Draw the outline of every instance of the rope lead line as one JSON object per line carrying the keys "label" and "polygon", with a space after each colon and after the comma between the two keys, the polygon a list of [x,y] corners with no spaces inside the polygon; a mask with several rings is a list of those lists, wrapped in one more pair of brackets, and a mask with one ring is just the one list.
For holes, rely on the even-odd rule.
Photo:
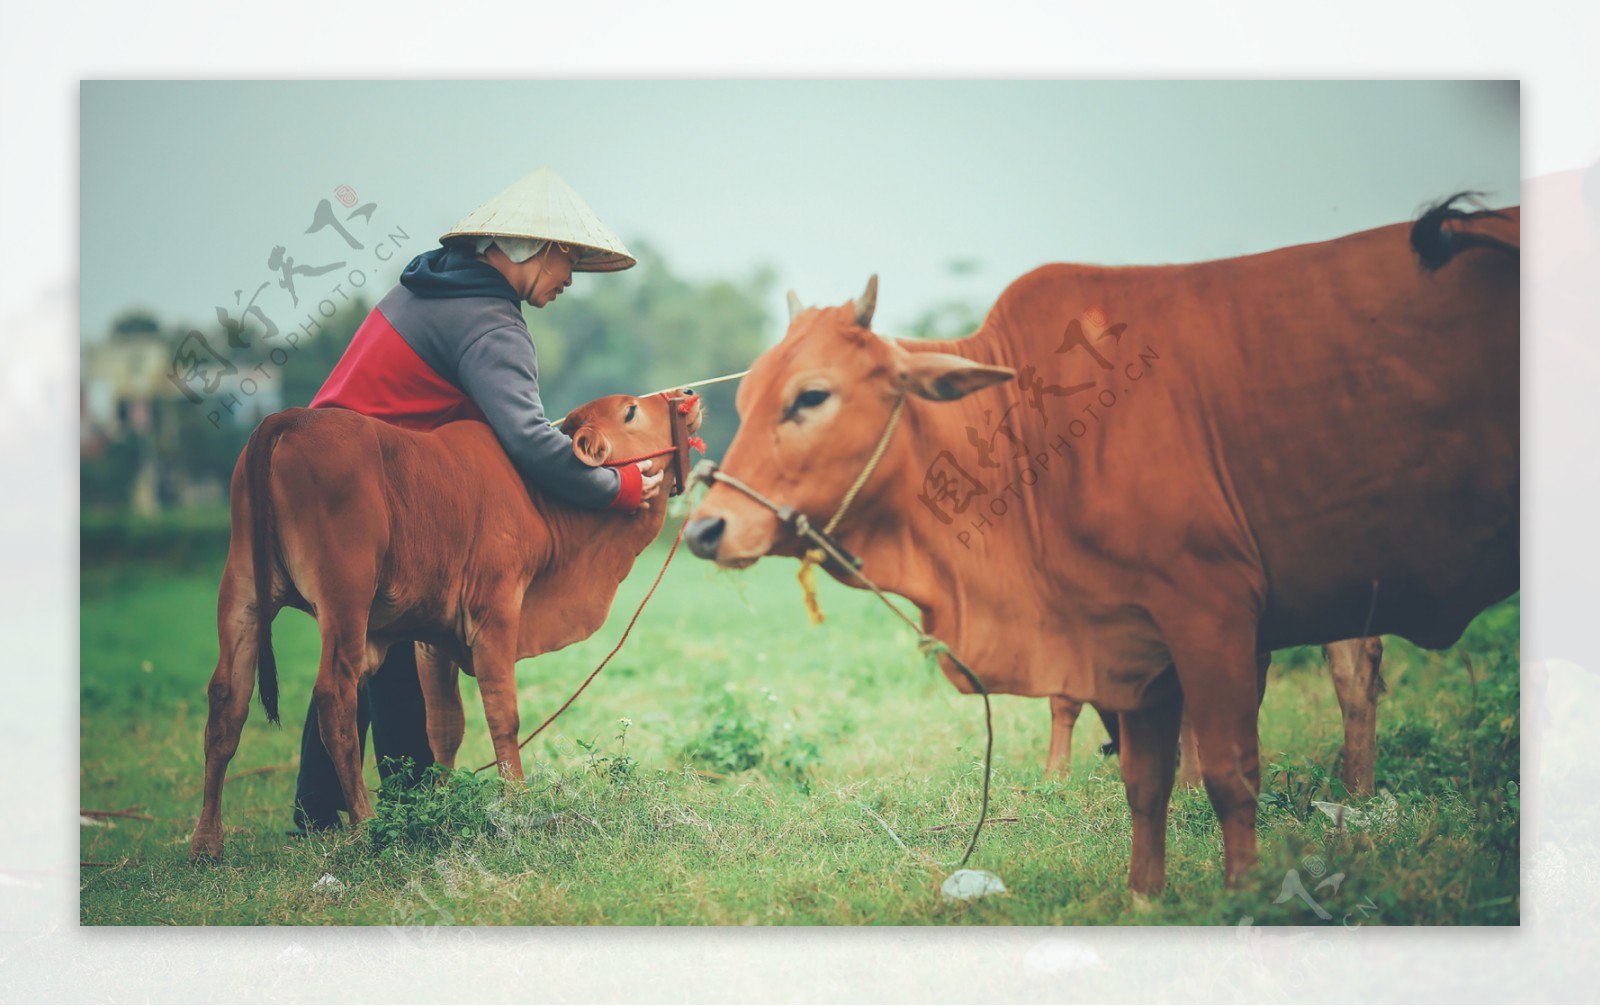
{"label": "rope lead line", "polygon": [[989,694],[972,670],[952,652],[947,644],[924,631],[889,600],[882,590],[857,567],[846,560],[826,536],[817,534],[807,526],[802,531],[844,568],[848,570],[877,596],[891,611],[917,633],[919,650],[933,658],[942,653],[961,671],[976,692],[982,696],[985,710],[986,742],[982,794],[980,813],[971,838],[958,867],[965,867],[976,848],[987,815],[992,767],[993,732],[992,713]]}
{"label": "rope lead line", "polygon": [[[817,565],[829,558],[872,591],[885,606],[916,633],[921,651],[936,659],[941,653],[951,661],[984,700],[986,741],[980,813],[970,841],[958,867],[964,867],[974,852],[986,820],[992,771],[993,729],[990,696],[974,672],[952,652],[947,644],[927,633],[886,596],[884,592],[862,571],[862,561],[846,552],[832,536],[844,514],[885,454],[902,412],[905,400],[903,394],[897,401],[878,444],[866,465],[844,496],[839,507],[824,529],[816,529],[805,516],[789,507],[779,505],[739,479],[722,472],[711,459],[702,459],[691,477],[709,487],[720,481],[741,492],[773,512],[781,522],[812,543],[802,560],[801,585],[807,589],[810,565]],[[807,606],[815,621],[820,621],[820,608],[816,607],[814,593],[806,589]]]}
{"label": "rope lead line", "polygon": [[[633,397],[646,398],[661,394],[666,394],[686,388],[695,388],[708,386],[742,378],[750,372],[746,370],[696,382],[691,382]],[[565,415],[553,420],[547,420],[547,424],[558,429],[567,417]]]}

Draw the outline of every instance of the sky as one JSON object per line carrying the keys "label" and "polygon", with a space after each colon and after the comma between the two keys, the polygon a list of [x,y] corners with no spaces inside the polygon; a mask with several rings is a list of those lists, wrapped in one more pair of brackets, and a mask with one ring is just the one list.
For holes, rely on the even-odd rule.
{"label": "sky", "polygon": [[[1324,239],[1409,218],[1424,202],[1467,188],[1486,190],[1494,206],[1519,202],[1519,91],[1516,82],[840,82],[85,82],[81,90],[81,331],[96,340],[123,310],[142,307],[165,321],[209,322],[235,292],[276,278],[266,261],[277,244],[308,265],[341,250],[331,231],[305,235],[317,203],[345,184],[378,207],[373,222],[406,230],[413,241],[389,264],[372,263],[371,300],[395,281],[404,258],[431,247],[453,222],[536,166],[553,166],[625,242],[647,241],[674,271],[696,278],[743,277],[764,264],[777,272],[771,338],[784,317],[783,290],[794,287],[806,303],[842,303],[880,275],[878,331],[889,336],[938,303],[957,299],[987,306],[1013,278],[1047,261],[1123,264],[1198,261]],[[258,303],[290,314],[286,294],[272,287]]]}

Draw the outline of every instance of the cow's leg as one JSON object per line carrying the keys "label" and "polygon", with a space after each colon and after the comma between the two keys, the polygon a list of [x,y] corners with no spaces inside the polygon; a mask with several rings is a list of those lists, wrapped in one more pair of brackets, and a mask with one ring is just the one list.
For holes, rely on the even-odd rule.
{"label": "cow's leg", "polygon": [[1256,817],[1260,786],[1260,773],[1257,722],[1259,701],[1263,693],[1266,665],[1256,655],[1254,626],[1240,626],[1229,632],[1214,624],[1199,627],[1193,638],[1173,639],[1169,644],[1186,698],[1186,706],[1194,730],[1203,782],[1220,824],[1224,843],[1225,884],[1236,888],[1256,860]]}
{"label": "cow's leg", "polygon": [[1074,728],[1083,708],[1081,704],[1063,696],[1054,696],[1049,699],[1052,720],[1050,741],[1045,770],[1045,776],[1058,775],[1062,778],[1069,778],[1070,772],[1071,746]]}
{"label": "cow's leg", "polygon": [[205,736],[205,765],[202,808],[191,844],[191,861],[222,858],[223,840],[220,816],[223,786],[227,767],[236,750],[254,689],[258,646],[259,618],[271,619],[273,612],[258,613],[254,600],[254,586],[249,574],[230,564],[223,576],[218,603],[219,659],[208,687],[209,710]]}
{"label": "cow's leg", "polygon": [[486,717],[501,775],[508,780],[522,780],[523,774],[517,736],[520,724],[515,676],[515,644],[520,615],[520,597],[516,605],[483,626],[471,648],[470,657],[484,705]]}
{"label": "cow's leg", "polygon": [[464,735],[464,714],[459,685],[459,673],[453,660],[438,648],[417,642],[416,647],[417,669],[425,700],[428,738],[435,761],[453,770],[456,755]]}
{"label": "cow's leg", "polygon": [[[1180,746],[1178,786],[1195,787],[1201,785],[1203,778],[1199,749],[1192,724],[1189,717],[1185,715],[1180,733]],[[1257,672],[1258,676],[1257,703],[1258,709],[1263,698],[1267,673],[1270,666],[1271,652],[1257,653]]]}
{"label": "cow's leg", "polygon": [[1344,759],[1343,778],[1346,790],[1353,795],[1371,795],[1375,786],[1376,737],[1376,704],[1382,687],[1381,668],[1383,645],[1378,637],[1370,637],[1327,644],[1324,651],[1341,709],[1344,729]]}
{"label": "cow's leg", "polygon": [[1132,847],[1128,885],[1138,895],[1149,895],[1161,891],[1165,881],[1165,845],[1168,810],[1174,779],[1176,750],[1183,705],[1183,694],[1177,687],[1169,687],[1167,697],[1138,711],[1120,713],[1120,764],[1132,820]]}
{"label": "cow's leg", "polygon": [[[366,635],[367,611],[339,611],[333,604],[327,604],[319,612],[322,641],[322,655],[313,695],[317,710],[320,735],[338,777],[354,827],[373,815],[362,774],[362,756],[357,713],[361,678],[381,660],[382,652],[369,644]],[[359,591],[345,596],[362,596]]]}
{"label": "cow's leg", "polygon": [[1181,723],[1179,745],[1179,768],[1178,785],[1185,787],[1198,787],[1201,782],[1201,773],[1198,749],[1192,724],[1186,715]]}

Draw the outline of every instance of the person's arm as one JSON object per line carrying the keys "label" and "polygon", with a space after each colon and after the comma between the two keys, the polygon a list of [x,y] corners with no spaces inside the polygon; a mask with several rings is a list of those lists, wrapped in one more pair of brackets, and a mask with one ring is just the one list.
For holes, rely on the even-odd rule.
{"label": "person's arm", "polygon": [[535,350],[525,331],[511,325],[485,332],[464,348],[456,369],[461,389],[477,404],[512,462],[525,479],[565,501],[591,509],[637,510],[642,499],[642,472],[633,464],[619,468],[589,467],[575,457],[571,438],[547,423],[539,393]]}

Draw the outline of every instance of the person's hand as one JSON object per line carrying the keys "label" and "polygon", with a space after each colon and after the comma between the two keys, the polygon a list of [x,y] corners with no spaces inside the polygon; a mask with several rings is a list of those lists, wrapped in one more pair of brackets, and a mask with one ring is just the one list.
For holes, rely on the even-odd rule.
{"label": "person's hand", "polygon": [[648,467],[649,463],[643,461],[635,463],[642,473],[642,487],[639,510],[648,510],[652,499],[658,495],[661,482],[664,474],[664,470],[651,474]]}

